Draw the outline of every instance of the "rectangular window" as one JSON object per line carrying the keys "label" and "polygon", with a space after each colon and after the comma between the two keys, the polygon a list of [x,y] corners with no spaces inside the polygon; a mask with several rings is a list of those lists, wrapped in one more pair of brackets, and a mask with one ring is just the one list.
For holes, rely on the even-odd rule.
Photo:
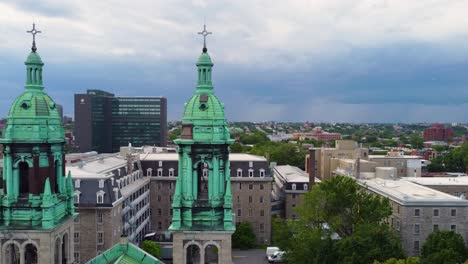
{"label": "rectangular window", "polygon": [[103,232],[98,232],[98,234],[97,232],[98,237],[97,241],[98,239],[97,243],[99,244],[103,244],[104,243],[103,238]]}
{"label": "rectangular window", "polygon": [[237,214],[238,217],[242,216],[241,215],[241,209],[238,209]]}
{"label": "rectangular window", "polygon": [[434,209],[433,212],[433,216],[435,217],[439,217],[439,209]]}
{"label": "rectangular window", "polygon": [[457,225],[452,224],[451,227],[451,231],[456,232],[457,231],[456,226]]}
{"label": "rectangular window", "polygon": [[98,211],[97,214],[97,220],[98,224],[102,224],[103,222],[103,213],[100,211]]}
{"label": "rectangular window", "polygon": [[260,225],[260,231],[263,232],[264,230],[264,225],[262,222]]}
{"label": "rectangular window", "polygon": [[414,215],[415,217],[419,217],[420,215],[420,209],[414,209]]}
{"label": "rectangular window", "polygon": [[252,196],[249,196],[249,203],[252,203]]}
{"label": "rectangular window", "polygon": [[414,227],[414,234],[420,234],[420,225],[419,224],[415,224]]}
{"label": "rectangular window", "polygon": [[438,224],[434,224],[433,227],[433,229],[434,233],[435,231],[439,231],[439,225]]}
{"label": "rectangular window", "polygon": [[242,190],[242,183],[239,183],[238,185],[238,189],[241,190]]}
{"label": "rectangular window", "polygon": [[260,212],[260,216],[264,216],[264,210],[261,210]]}
{"label": "rectangular window", "polygon": [[253,190],[253,184],[249,184],[249,190]]}
{"label": "rectangular window", "polygon": [[259,187],[261,191],[262,190],[264,189],[264,185],[262,184],[261,183]]}
{"label": "rectangular window", "polygon": [[80,243],[80,233],[78,232],[74,232],[74,243]]}
{"label": "rectangular window", "polygon": [[415,251],[419,251],[419,241],[414,241],[414,245],[413,248]]}
{"label": "rectangular window", "polygon": [[260,196],[260,203],[263,203],[264,201],[263,196]]}
{"label": "rectangular window", "polygon": [[74,254],[74,260],[76,263],[80,263],[80,253],[75,251]]}
{"label": "rectangular window", "polygon": [[451,209],[451,216],[454,217],[457,215],[457,210],[455,209]]}
{"label": "rectangular window", "polygon": [[250,168],[253,167],[253,162],[251,161],[249,161],[249,166]]}

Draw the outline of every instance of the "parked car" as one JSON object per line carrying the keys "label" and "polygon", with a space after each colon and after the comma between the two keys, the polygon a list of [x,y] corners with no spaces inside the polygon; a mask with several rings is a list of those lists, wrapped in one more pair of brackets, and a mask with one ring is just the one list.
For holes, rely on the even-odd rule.
{"label": "parked car", "polygon": [[267,259],[275,253],[276,252],[281,250],[277,247],[267,247],[266,252],[266,257]]}
{"label": "parked car", "polygon": [[276,251],[272,256],[268,257],[269,264],[270,263],[282,263],[284,261],[283,257],[285,253],[284,251]]}

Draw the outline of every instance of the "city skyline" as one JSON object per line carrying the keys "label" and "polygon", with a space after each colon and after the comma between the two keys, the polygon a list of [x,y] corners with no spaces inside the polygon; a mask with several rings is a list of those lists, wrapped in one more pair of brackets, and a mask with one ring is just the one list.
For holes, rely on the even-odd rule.
{"label": "city skyline", "polygon": [[[374,1],[355,1],[345,4],[338,1],[325,1],[282,3],[268,5],[264,2],[251,3],[198,1],[166,3],[143,1],[136,5],[113,4],[111,10],[105,8],[110,2],[91,3],[46,1],[32,5],[30,1],[7,1],[0,4],[0,32],[4,39],[0,44],[0,84],[4,92],[0,107],[0,116],[6,117],[9,104],[24,87],[23,64],[26,50],[30,48],[30,38],[25,32],[33,20],[43,32],[36,41],[39,53],[47,59],[45,69],[46,89],[64,108],[64,114],[73,114],[73,94],[83,92],[87,89],[102,89],[113,93],[125,95],[164,96],[168,98],[168,120],[181,120],[183,106],[196,83],[195,58],[201,53],[202,38],[196,36],[206,18],[208,30],[215,33],[206,40],[215,65],[214,87],[221,100],[226,103],[228,121],[261,121],[266,120],[291,121],[368,122],[467,122],[466,108],[468,104],[468,77],[464,73],[468,67],[468,54],[465,43],[468,30],[463,12],[468,4],[443,1],[420,3]],[[260,11],[264,16],[258,17]]]}

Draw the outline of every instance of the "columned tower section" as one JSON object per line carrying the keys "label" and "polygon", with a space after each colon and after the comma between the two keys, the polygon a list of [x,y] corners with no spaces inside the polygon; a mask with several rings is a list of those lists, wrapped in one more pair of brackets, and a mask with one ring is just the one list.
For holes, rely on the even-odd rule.
{"label": "columned tower section", "polygon": [[[179,163],[179,170],[173,201],[173,220],[169,230],[173,232],[174,237],[173,258],[175,264],[190,263],[231,263],[231,236],[235,229],[232,212],[232,200],[229,163],[229,147],[232,142],[224,113],[224,106],[214,94],[211,78],[213,64],[204,44],[203,51],[198,60],[197,65],[198,81],[195,93],[185,105],[184,115],[182,121],[182,137],[174,142],[178,145]],[[203,36],[209,34],[204,30]]]}
{"label": "columned tower section", "polygon": [[[0,198],[0,253],[3,263],[38,263],[42,264],[55,263],[65,264],[72,263],[73,249],[70,242],[73,237],[74,197],[71,175],[65,176],[64,131],[56,104],[44,91],[42,73],[43,63],[37,51],[34,38],[32,51],[26,59],[26,83],[24,92],[14,101],[10,109],[6,126],[3,131],[0,142],[3,146],[3,171]],[[30,33],[36,34],[41,32],[36,30],[34,26]]]}

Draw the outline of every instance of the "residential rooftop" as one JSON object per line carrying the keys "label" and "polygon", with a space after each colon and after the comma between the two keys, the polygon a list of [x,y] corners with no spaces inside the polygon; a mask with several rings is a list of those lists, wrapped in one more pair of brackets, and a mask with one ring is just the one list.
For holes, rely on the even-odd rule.
{"label": "residential rooftop", "polygon": [[437,185],[464,186],[468,186],[468,177],[464,176],[465,177],[406,177],[405,180],[422,185],[426,186],[428,185],[433,186]]}
{"label": "residential rooftop", "polygon": [[[309,182],[309,175],[304,171],[297,167],[288,165],[278,165],[280,166],[275,166],[274,168],[286,182],[291,183],[298,183],[296,182],[302,183]],[[317,178],[315,178],[315,182],[321,182],[321,180]]]}

